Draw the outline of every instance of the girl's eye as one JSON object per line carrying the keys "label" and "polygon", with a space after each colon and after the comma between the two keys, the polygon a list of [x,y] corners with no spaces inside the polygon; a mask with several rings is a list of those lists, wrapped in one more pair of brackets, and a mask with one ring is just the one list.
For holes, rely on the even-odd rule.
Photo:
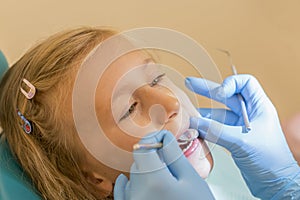
{"label": "girl's eye", "polygon": [[121,117],[120,121],[126,118],[135,111],[136,105],[137,107],[137,102],[133,103],[125,114]]}
{"label": "girl's eye", "polygon": [[[133,103],[125,114],[121,117],[120,121],[130,116],[135,110],[138,103],[136,102],[134,103]],[[165,73],[164,73],[160,75],[159,75],[154,79],[153,80],[149,85],[152,87],[158,84],[165,75]]]}
{"label": "girl's eye", "polygon": [[165,73],[162,74],[158,76],[149,84],[151,87],[157,85],[165,75]]}

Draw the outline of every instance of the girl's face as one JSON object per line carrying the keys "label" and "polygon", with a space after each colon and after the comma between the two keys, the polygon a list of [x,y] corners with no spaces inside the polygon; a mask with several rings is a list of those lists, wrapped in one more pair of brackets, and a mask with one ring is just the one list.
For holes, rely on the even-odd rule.
{"label": "girl's face", "polygon": [[[134,51],[119,58],[108,67],[101,77],[98,84],[95,97],[97,118],[105,134],[113,144],[124,150],[131,152],[134,144],[139,142],[142,137],[152,132],[164,129],[172,132],[177,139],[189,128],[189,117],[199,115],[196,110],[183,91],[178,88],[168,79],[167,75],[161,72],[158,65],[155,64],[149,56],[140,51]],[[189,145],[181,145],[180,148],[185,149],[184,153],[199,174],[205,179],[210,172],[212,165],[212,158],[205,143],[201,139],[187,147]]]}

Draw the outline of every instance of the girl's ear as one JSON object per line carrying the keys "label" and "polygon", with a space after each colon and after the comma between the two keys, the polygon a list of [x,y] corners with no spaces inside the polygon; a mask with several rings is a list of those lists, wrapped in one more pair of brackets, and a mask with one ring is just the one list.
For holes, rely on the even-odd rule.
{"label": "girl's ear", "polygon": [[91,171],[85,171],[85,177],[87,181],[97,189],[99,190],[99,194],[102,194],[103,196],[103,190],[108,195],[112,193],[113,189],[113,183],[108,179],[107,179],[99,174],[95,172]]}

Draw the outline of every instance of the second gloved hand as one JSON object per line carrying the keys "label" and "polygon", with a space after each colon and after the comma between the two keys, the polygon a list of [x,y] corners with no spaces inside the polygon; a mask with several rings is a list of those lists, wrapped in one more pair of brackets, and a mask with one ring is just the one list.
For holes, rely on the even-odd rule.
{"label": "second gloved hand", "polygon": [[134,151],[134,163],[131,168],[130,177],[130,181],[122,174],[117,178],[114,190],[114,199],[119,200],[170,200],[197,199],[210,200],[214,198],[207,184],[197,173],[183,154],[174,136],[169,131],[160,131],[147,136],[140,141],[140,143],[152,143],[163,142],[163,147],[158,150],[157,149],[139,150]]}
{"label": "second gloved hand", "polygon": [[[226,105],[231,110],[219,109],[199,109],[203,117],[191,119],[191,126],[198,129],[205,139],[218,144],[224,147],[230,151],[235,162],[241,171],[242,175],[251,191],[254,195],[263,199],[281,199],[286,198],[291,199],[296,196],[295,192],[299,190],[299,175],[300,169],[292,155],[280,126],[276,110],[271,102],[255,78],[249,75],[237,75],[226,78],[222,85],[207,80],[196,78],[187,78],[186,83],[187,87],[199,94],[213,99]],[[246,134],[244,131],[244,123],[242,115],[241,106],[236,94],[241,94],[245,101],[252,130]],[[290,188],[288,193],[287,188]]]}

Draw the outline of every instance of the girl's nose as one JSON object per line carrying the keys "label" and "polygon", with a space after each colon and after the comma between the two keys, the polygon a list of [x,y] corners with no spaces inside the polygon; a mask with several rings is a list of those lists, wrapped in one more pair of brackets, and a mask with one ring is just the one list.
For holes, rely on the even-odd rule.
{"label": "girl's nose", "polygon": [[[174,94],[168,89],[164,87],[162,87],[158,88],[154,87],[145,86],[140,88],[136,91],[137,97],[141,100],[143,112],[146,112],[149,116],[149,112],[152,106],[157,105],[158,105],[162,106],[164,110],[166,115],[162,118],[162,116],[158,116],[160,119],[165,120],[161,122],[166,123],[170,120],[176,117],[179,111],[180,105],[179,101],[178,100]],[[156,113],[161,115],[163,113]]]}

